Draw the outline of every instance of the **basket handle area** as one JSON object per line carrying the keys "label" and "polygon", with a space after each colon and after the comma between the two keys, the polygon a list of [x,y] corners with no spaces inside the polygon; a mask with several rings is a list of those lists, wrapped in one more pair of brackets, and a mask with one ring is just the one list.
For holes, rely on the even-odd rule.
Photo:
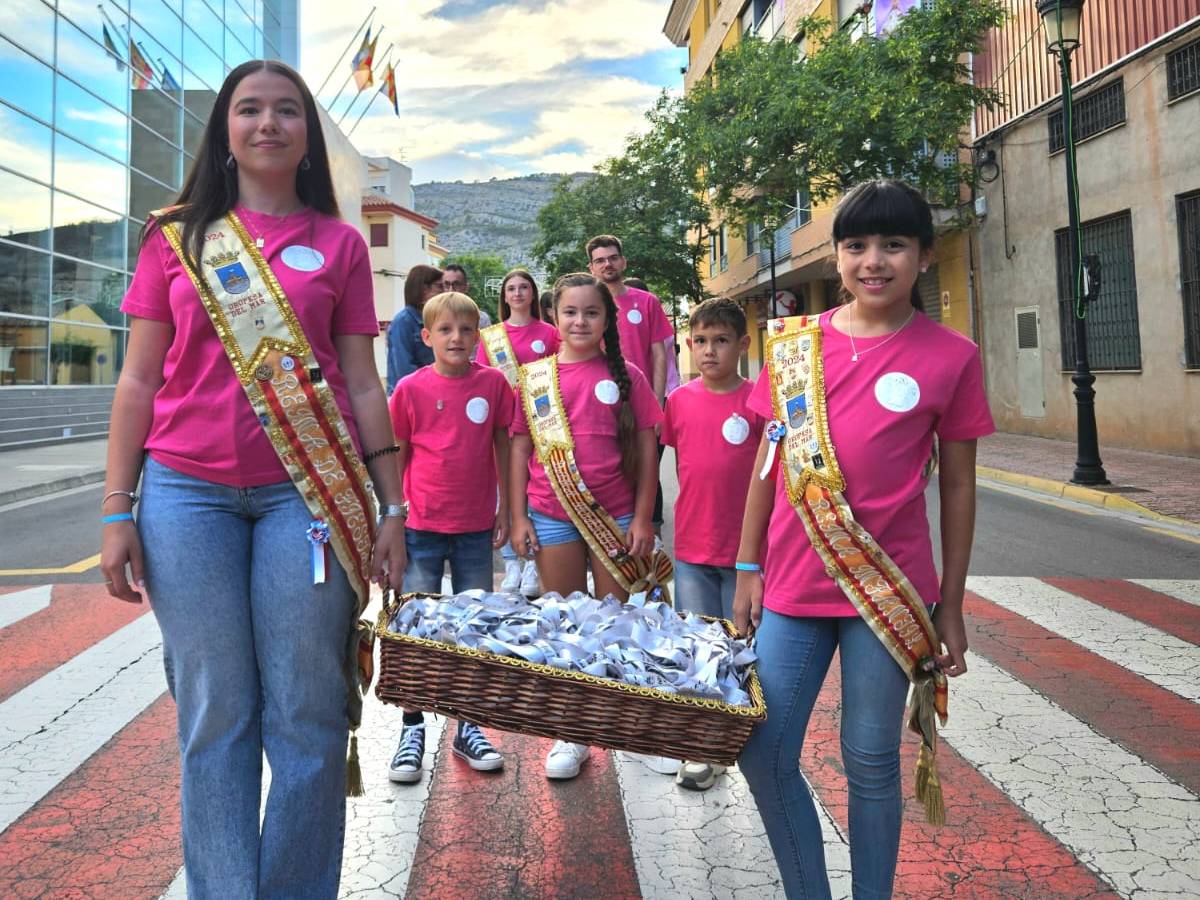
{"label": "basket handle area", "polygon": [[439,597],[443,595],[419,592],[399,593],[389,587],[384,589],[382,596],[382,607],[377,622],[377,634],[382,634],[386,629],[387,624],[401,607],[411,599],[421,597]]}

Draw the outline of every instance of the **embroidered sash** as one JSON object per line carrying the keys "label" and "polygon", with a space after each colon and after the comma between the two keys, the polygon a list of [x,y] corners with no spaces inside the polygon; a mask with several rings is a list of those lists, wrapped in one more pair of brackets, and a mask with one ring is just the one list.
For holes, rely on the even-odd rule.
{"label": "embroidered sash", "polygon": [[490,364],[501,371],[505,376],[510,386],[516,388],[518,380],[518,362],[504,323],[501,322],[482,329],[480,333]]}
{"label": "embroidered sash", "polygon": [[[162,232],[188,272],[249,401],[281,461],[314,518],[309,532],[329,541],[358,598],[356,620],[369,602],[370,563],[374,536],[375,509],[370,478],[352,442],[347,426],[287,296],[240,219],[232,211],[207,227],[199,274],[189,264],[178,223],[163,223]],[[361,722],[361,695],[371,682],[373,627],[359,619],[356,658],[358,690],[351,690],[350,718],[353,729]]]}
{"label": "embroidered sash", "polygon": [[625,536],[619,524],[596,500],[581,477],[574,456],[574,444],[559,387],[556,357],[552,355],[520,367],[519,372],[520,393],[538,459],[542,464],[556,496],[587,544],[622,588],[630,593],[659,589],[666,595],[665,584],[673,577],[673,566],[666,554],[659,549],[650,557],[631,557],[624,544]]}
{"label": "embroidered sash", "polygon": [[843,492],[846,484],[829,434],[819,320],[801,316],[771,321],[767,346],[767,365],[775,420],[782,423],[780,467],[788,496],[827,571],[911,681],[913,688],[908,714],[908,727],[922,737],[916,776],[916,795],[924,805],[929,823],[944,824],[944,809],[936,765],[937,735],[935,718],[947,722],[948,679],[939,671],[926,670],[941,645],[925,605],[907,577],[868,532],[855,519]]}

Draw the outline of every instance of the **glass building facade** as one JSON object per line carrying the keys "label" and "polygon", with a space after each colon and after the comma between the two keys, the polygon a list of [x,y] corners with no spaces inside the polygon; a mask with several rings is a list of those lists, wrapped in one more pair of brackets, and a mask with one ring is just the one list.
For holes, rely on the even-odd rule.
{"label": "glass building facade", "polygon": [[296,65],[296,0],[107,0],[98,6],[93,0],[8,0],[0,6],[0,397],[5,389],[114,384],[123,362],[127,325],[119,307],[136,262],[140,232],[148,212],[171,202],[178,192],[225,73],[245,60],[267,56]]}

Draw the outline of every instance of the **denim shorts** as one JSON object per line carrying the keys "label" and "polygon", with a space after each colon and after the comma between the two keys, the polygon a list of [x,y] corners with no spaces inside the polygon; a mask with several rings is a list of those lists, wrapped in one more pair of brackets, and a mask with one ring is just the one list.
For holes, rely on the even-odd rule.
{"label": "denim shorts", "polygon": [[[534,526],[539,544],[543,546],[550,546],[569,543],[575,541],[583,541],[583,536],[570,520],[563,520],[546,515],[530,508],[529,516]],[[616,517],[616,521],[623,531],[628,531],[634,515],[629,514],[624,516]]]}

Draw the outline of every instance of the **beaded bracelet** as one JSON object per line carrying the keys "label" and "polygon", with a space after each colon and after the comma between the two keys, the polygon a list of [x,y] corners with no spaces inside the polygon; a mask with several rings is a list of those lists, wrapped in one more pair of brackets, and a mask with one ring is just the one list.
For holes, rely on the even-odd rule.
{"label": "beaded bracelet", "polygon": [[398,453],[401,448],[397,445],[393,445],[382,448],[366,453],[363,457],[364,464],[382,456],[394,453]]}

